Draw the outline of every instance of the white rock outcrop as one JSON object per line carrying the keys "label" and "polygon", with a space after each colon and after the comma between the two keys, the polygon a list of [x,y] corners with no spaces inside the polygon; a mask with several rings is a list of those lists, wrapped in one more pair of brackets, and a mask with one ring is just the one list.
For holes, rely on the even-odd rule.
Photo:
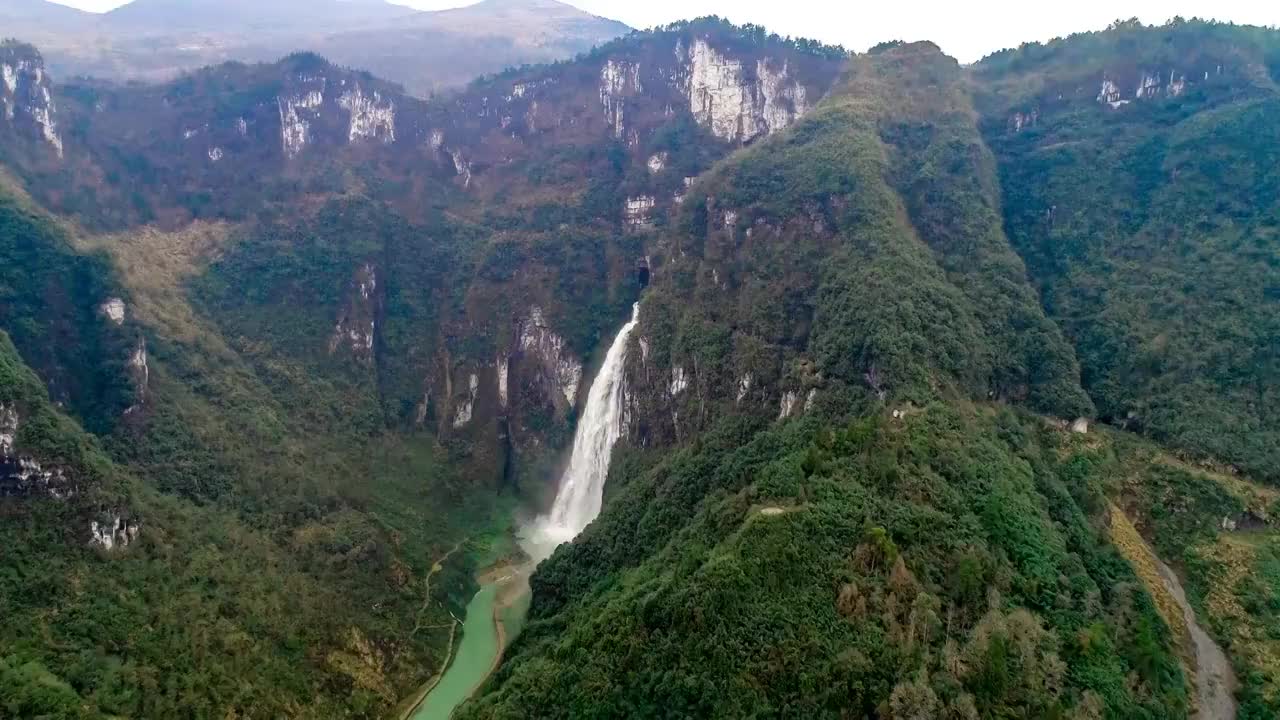
{"label": "white rock outcrop", "polygon": [[396,115],[395,106],[392,101],[383,99],[380,93],[376,91],[370,94],[364,93],[358,84],[353,89],[347,90],[339,99],[338,104],[350,113],[348,137],[349,142],[367,139],[377,140],[387,144],[395,141],[395,121]]}
{"label": "white rock outcrop", "polygon": [[741,61],[722,54],[700,37],[688,50],[688,79],[686,91],[692,113],[697,121],[722,140],[743,143],[786,127],[809,109],[806,87],[791,78],[787,64],[777,67],[777,62],[771,59],[757,60],[754,77],[749,79]]}
{"label": "white rock outcrop", "polygon": [[16,438],[19,425],[19,418],[16,407],[12,405],[0,403],[0,457],[9,457],[13,455]]}
{"label": "white rock outcrop", "polygon": [[281,138],[283,150],[287,158],[294,158],[302,152],[310,141],[310,126],[324,103],[327,79],[323,77],[300,76],[297,81],[305,88],[294,93],[276,97],[281,123]]}
{"label": "white rock outcrop", "polygon": [[602,67],[600,75],[599,96],[605,112],[605,118],[615,137],[620,139],[624,137],[625,127],[625,112],[626,98],[643,92],[640,77],[640,65],[623,60],[608,59]]}
{"label": "white rock outcrop", "polygon": [[672,370],[671,380],[669,387],[669,395],[674,398],[683,393],[689,387],[689,376],[683,367],[679,366],[675,366]]}
{"label": "white rock outcrop", "polygon": [[149,374],[148,353],[145,338],[139,338],[138,343],[128,361],[128,368],[134,387],[134,403],[124,411],[126,415],[131,414],[143,407],[147,401],[149,382]]}
{"label": "white rock outcrop", "polygon": [[791,79],[785,62],[780,70],[774,70],[771,66],[774,62],[770,59],[759,59],[757,63],[757,80],[759,91],[757,101],[759,108],[758,124],[763,123],[763,132],[767,134],[784,128],[809,109],[807,91],[804,85]]}
{"label": "white rock outcrop", "polygon": [[472,421],[474,414],[474,408],[478,397],[479,383],[478,375],[472,372],[469,377],[468,394],[466,398],[457,406],[452,424],[455,429],[464,427]]}
{"label": "white rock outcrop", "polygon": [[118,326],[123,325],[126,318],[126,305],[123,300],[117,297],[109,298],[99,306],[99,312],[111,322]]}
{"label": "white rock outcrop", "polygon": [[1138,99],[1155,97],[1161,93],[1163,89],[1159,75],[1144,72],[1135,93],[1135,97]]}
{"label": "white rock outcrop", "polygon": [[1099,103],[1107,104],[1114,109],[1126,104],[1128,104],[1128,100],[1122,99],[1122,94],[1117,84],[1113,81],[1109,79],[1103,79],[1097,99]]}
{"label": "white rock outcrop", "polygon": [[664,170],[669,156],[667,152],[660,152],[649,157],[646,164],[651,174],[658,174]]}
{"label": "white rock outcrop", "polygon": [[739,405],[746,398],[752,387],[753,381],[752,375],[748,373],[739,378],[735,400]]}
{"label": "white rock outcrop", "polygon": [[497,379],[499,403],[502,409],[506,409],[509,405],[509,359],[505,356],[500,356],[497,361],[496,365],[497,369]]}
{"label": "white rock outcrop", "polygon": [[35,496],[49,497],[58,500],[64,500],[73,497],[77,491],[61,467],[44,467],[41,463],[30,457],[16,457],[12,455],[0,455],[0,495]]}
{"label": "white rock outcrop", "polygon": [[456,150],[450,153],[457,175],[463,179],[463,187],[467,188],[471,185],[472,176],[471,163],[465,159],[461,152]]}
{"label": "white rock outcrop", "polygon": [[52,95],[49,77],[45,72],[42,58],[14,48],[0,48],[0,100],[5,120],[11,123],[30,124],[37,136],[51,147],[60,159],[64,152],[63,140],[57,129],[57,111]]}
{"label": "white rock outcrop", "polygon": [[1015,132],[1020,132],[1025,128],[1034,127],[1038,120],[1038,111],[1034,109],[1026,113],[1016,111],[1010,120],[1010,124]]}
{"label": "white rock outcrop", "polygon": [[19,456],[16,441],[21,420],[15,404],[0,403],[0,497],[14,495],[19,496],[40,495],[62,500],[72,497],[76,490],[61,467],[46,467],[32,457]]}
{"label": "white rock outcrop", "polygon": [[378,278],[376,267],[370,263],[365,263],[355,271],[348,300],[338,318],[329,342],[329,353],[333,354],[342,346],[348,347],[356,358],[364,363],[373,361],[377,324],[378,300],[377,296]]}
{"label": "white rock outcrop", "polygon": [[140,528],[136,522],[125,518],[118,514],[113,514],[102,517],[100,522],[96,520],[90,522],[90,545],[98,547],[106,551],[111,551],[118,548],[122,549],[127,547],[137,538]]}
{"label": "white rock outcrop", "polygon": [[575,405],[583,373],[583,364],[568,352],[565,340],[550,328],[540,307],[534,306],[529,309],[528,318],[520,324],[518,347],[527,358],[535,360],[543,375],[569,407]]}
{"label": "white rock outcrop", "polygon": [[778,420],[786,419],[792,415],[798,402],[798,393],[794,391],[787,391],[782,396],[780,402],[780,412],[778,416]]}

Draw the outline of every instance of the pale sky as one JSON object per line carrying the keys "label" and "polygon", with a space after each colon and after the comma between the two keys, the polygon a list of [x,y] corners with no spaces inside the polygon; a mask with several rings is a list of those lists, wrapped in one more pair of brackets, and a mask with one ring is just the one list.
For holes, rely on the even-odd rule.
{"label": "pale sky", "polygon": [[[1078,31],[1101,29],[1114,20],[1138,16],[1145,23],[1161,24],[1173,16],[1200,17],[1246,24],[1280,26],[1280,3],[1275,0],[1060,0],[1053,2],[1030,0],[872,0],[862,3],[846,0],[569,0],[570,5],[641,28],[704,15],[720,15],[738,23],[754,22],[780,34],[814,38],[860,51],[884,40],[931,40],[965,63],[997,50],[1031,40],[1044,40]],[[470,5],[469,0],[395,0],[399,3],[426,10]],[[87,10],[103,11],[125,3],[121,0],[54,0]]]}

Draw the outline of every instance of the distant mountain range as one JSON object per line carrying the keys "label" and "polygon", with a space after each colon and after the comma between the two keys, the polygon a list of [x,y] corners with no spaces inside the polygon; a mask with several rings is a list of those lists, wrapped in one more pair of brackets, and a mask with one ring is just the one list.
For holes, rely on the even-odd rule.
{"label": "distant mountain range", "polygon": [[379,0],[137,0],[105,14],[88,13],[44,0],[7,0],[0,9],[1,34],[40,45],[52,72],[61,77],[84,75],[121,80],[163,80],[184,71],[227,60],[270,61],[299,49],[317,52],[340,64],[368,70],[402,85],[413,94],[426,95],[511,66],[565,59],[630,31],[626,24],[595,16],[554,0],[487,0],[465,8],[427,13]]}

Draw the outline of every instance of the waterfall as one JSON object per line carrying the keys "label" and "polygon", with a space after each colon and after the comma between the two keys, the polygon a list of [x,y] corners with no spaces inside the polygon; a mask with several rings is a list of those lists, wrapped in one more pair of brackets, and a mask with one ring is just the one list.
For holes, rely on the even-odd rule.
{"label": "waterfall", "polygon": [[639,303],[635,303],[630,321],[621,328],[605,356],[604,362],[589,390],[586,404],[577,426],[570,462],[561,479],[555,501],[549,514],[538,518],[531,534],[526,537],[526,549],[535,561],[547,558],[556,546],[573,539],[599,514],[612,451],[622,431],[624,367],[628,339],[638,322]]}

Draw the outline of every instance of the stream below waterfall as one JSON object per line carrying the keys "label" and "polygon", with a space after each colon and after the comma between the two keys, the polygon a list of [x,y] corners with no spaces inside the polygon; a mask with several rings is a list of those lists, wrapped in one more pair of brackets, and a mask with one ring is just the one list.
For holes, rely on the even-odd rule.
{"label": "stream below waterfall", "polygon": [[560,480],[551,511],[520,532],[521,547],[530,560],[522,567],[511,568],[504,574],[493,572],[481,580],[481,587],[466,608],[461,641],[441,677],[412,712],[411,720],[445,720],[482,685],[500,661],[503,653],[521,629],[531,599],[527,579],[538,563],[549,557],[559,545],[572,540],[599,514],[613,448],[622,433],[624,371],[628,340],[639,320],[639,303],[634,304],[632,316],[615,337],[588,392],[586,403],[579,419],[568,466]]}

